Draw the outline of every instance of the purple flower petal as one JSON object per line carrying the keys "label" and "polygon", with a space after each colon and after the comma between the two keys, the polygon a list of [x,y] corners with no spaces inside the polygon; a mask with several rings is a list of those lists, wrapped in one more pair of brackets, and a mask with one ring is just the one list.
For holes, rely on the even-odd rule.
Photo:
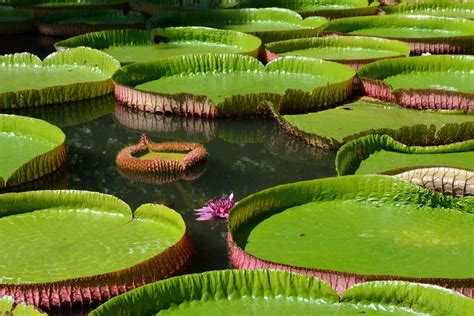
{"label": "purple flower petal", "polygon": [[218,218],[227,219],[229,215],[229,211],[234,207],[236,203],[233,199],[233,192],[228,197],[224,196],[220,198],[216,198],[209,200],[206,206],[200,209],[196,209],[195,211],[199,217],[195,220],[207,220],[213,218]]}

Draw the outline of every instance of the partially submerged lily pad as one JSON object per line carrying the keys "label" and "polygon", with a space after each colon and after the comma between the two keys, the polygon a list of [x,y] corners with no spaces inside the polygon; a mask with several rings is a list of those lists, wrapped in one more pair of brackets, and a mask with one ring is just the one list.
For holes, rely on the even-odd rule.
{"label": "partially submerged lily pad", "polygon": [[358,174],[372,174],[376,173],[393,175],[409,170],[424,167],[452,167],[474,171],[474,140],[467,140],[463,142],[453,143],[445,145],[433,146],[408,146],[386,135],[375,134],[362,137],[354,140],[342,146],[339,150],[336,159],[336,169],[339,175]]}
{"label": "partially submerged lily pad", "polygon": [[10,296],[0,296],[0,315],[10,316],[40,316],[45,314],[40,311],[33,306],[27,305],[23,303],[16,304],[14,298]]}
{"label": "partially submerged lily pad", "polygon": [[296,39],[269,43],[265,44],[266,51],[265,62],[270,61],[281,56],[299,56],[315,58],[320,58],[326,60],[333,61],[349,65],[357,70],[363,65],[377,60],[389,58],[410,56],[410,48],[408,44],[397,41],[378,38],[362,37],[352,37],[338,36],[336,37],[325,37]]}
{"label": "partially submerged lily pad", "polygon": [[115,298],[93,311],[90,316],[113,315],[123,313],[129,315],[254,315],[349,315],[362,314],[433,315],[452,314],[469,316],[474,310],[474,301],[457,293],[435,286],[396,281],[369,282],[356,285],[345,291],[340,298],[325,282],[313,277],[280,271],[262,270],[222,270],[182,276],[150,284]]}
{"label": "partially submerged lily pad", "polygon": [[155,143],[142,134],[139,144],[127,147],[121,150],[116,157],[116,163],[119,168],[125,171],[141,173],[166,174],[174,173],[181,174],[203,162],[207,159],[207,152],[203,146],[197,143],[175,142],[169,142]]}
{"label": "partially submerged lily pad", "polygon": [[365,66],[359,70],[359,74],[364,92],[369,96],[390,102],[394,102],[406,107],[420,109],[436,109],[451,110],[474,111],[474,60],[474,56],[423,56],[379,61]]}
{"label": "partially submerged lily pad", "polygon": [[316,108],[324,108],[344,100],[351,94],[354,71],[348,67],[335,63],[300,57],[288,57],[278,59],[264,66],[253,57],[231,54],[209,54],[166,58],[159,61],[146,63],[137,63],[126,66],[116,72],[113,78],[115,82],[115,96],[121,102],[144,111],[209,117],[228,116],[260,115],[268,113],[268,102],[276,102],[282,112],[306,111]]}
{"label": "partially submerged lily pad", "polygon": [[2,245],[2,264],[0,268],[0,292],[17,297],[22,297],[28,303],[40,306],[46,310],[79,306],[86,308],[141,285],[169,277],[183,269],[191,255],[191,246],[182,217],[176,212],[162,205],[146,204],[141,206],[133,213],[128,205],[113,196],[85,191],[33,191],[21,193],[7,193],[0,196],[2,211],[0,219],[0,238]]}
{"label": "partially submerged lily pad", "polygon": [[337,18],[366,15],[372,15],[376,14],[380,3],[366,0],[334,0],[330,1],[324,0],[242,0],[239,7],[254,8],[279,7],[294,10],[304,17],[311,16],[322,16],[330,18]]}
{"label": "partially submerged lily pad", "polygon": [[59,128],[44,121],[27,117],[11,115],[0,114],[0,188],[14,186],[37,179],[45,175],[54,171],[66,162],[65,135]]}
{"label": "partially submerged lily pad", "polygon": [[474,52],[474,20],[461,19],[415,15],[381,15],[379,16],[361,17],[347,18],[335,20],[330,22],[325,31],[349,35],[370,36],[401,40],[410,44],[413,55],[428,52],[438,54],[470,54]]}
{"label": "partially submerged lily pad", "polygon": [[295,12],[290,10],[278,8],[268,8],[264,9],[241,9],[173,12],[164,12],[156,15],[148,20],[147,25],[148,28],[179,26],[203,26],[233,30],[251,34],[260,38],[263,43],[294,38],[311,37],[318,36],[327,25],[327,20],[322,17],[312,17],[303,20],[301,16]]}
{"label": "partially submerged lily pad", "polygon": [[21,53],[0,56],[0,109],[27,107],[76,101],[92,98],[108,94],[113,90],[112,74],[120,67],[119,62],[102,52],[89,48],[82,47],[51,54],[42,61],[36,56],[29,53]]}
{"label": "partially submerged lily pad", "polygon": [[7,35],[24,33],[29,31],[33,29],[33,25],[34,15],[32,11],[24,9],[19,9],[11,7],[0,7],[0,35]]}
{"label": "partially submerged lily pad", "polygon": [[56,50],[61,50],[81,46],[85,46],[101,50],[112,56],[118,60],[123,64],[127,64],[135,62],[142,62],[155,61],[166,57],[200,53],[240,53],[257,57],[261,43],[260,39],[254,36],[239,32],[227,30],[221,30],[203,27],[171,27],[162,29],[155,29],[147,31],[135,30],[114,30],[85,34],[55,43]]}
{"label": "partially submerged lily pad", "polygon": [[462,141],[474,138],[474,115],[466,115],[462,113],[447,113],[439,111],[423,111],[404,108],[392,103],[383,103],[364,98],[354,102],[339,106],[333,109],[304,114],[288,115],[282,115],[275,111],[273,113],[283,128],[293,135],[312,145],[325,148],[336,149],[351,140],[370,134],[387,134],[406,145],[436,145]]}
{"label": "partially submerged lily pad", "polygon": [[140,13],[132,11],[125,14],[122,10],[103,9],[82,9],[78,10],[67,10],[50,13],[39,18],[37,22],[39,33],[50,36],[73,36],[85,33],[111,29],[136,28],[145,28],[146,18]]}
{"label": "partially submerged lily pad", "polygon": [[430,2],[417,4],[402,4],[394,6],[389,6],[383,7],[383,11],[388,14],[402,14],[425,15],[459,18],[474,19],[474,3],[464,2],[439,1],[439,2],[434,1]]}
{"label": "partially submerged lily pad", "polygon": [[369,280],[392,280],[396,279],[435,284],[450,288],[469,296],[474,294],[474,267],[470,259],[474,250],[474,239],[471,233],[474,222],[474,199],[445,196],[437,192],[387,176],[371,175],[367,176],[351,176],[313,180],[278,186],[254,194],[240,201],[231,211],[228,222],[228,239],[231,261],[234,267],[242,269],[280,269],[314,275],[326,281],[340,293],[351,285]]}

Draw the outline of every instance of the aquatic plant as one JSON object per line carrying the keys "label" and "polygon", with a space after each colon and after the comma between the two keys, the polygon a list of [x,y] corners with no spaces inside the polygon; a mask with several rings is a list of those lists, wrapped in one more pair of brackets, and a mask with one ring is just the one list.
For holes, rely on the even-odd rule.
{"label": "aquatic plant", "polygon": [[192,314],[221,315],[298,315],[370,314],[445,315],[471,316],[474,311],[474,301],[457,293],[435,286],[395,281],[369,282],[352,286],[339,296],[324,282],[317,278],[280,271],[223,270],[181,276],[150,284],[115,298],[97,308],[89,315],[96,316],[124,314],[129,315],[188,315]]}
{"label": "aquatic plant", "polygon": [[219,198],[214,198],[208,201],[206,206],[202,208],[194,210],[198,216],[197,221],[203,221],[212,219],[216,218],[223,219],[227,219],[229,215],[230,210],[238,203],[234,201],[234,196],[232,192],[229,196],[223,196]]}

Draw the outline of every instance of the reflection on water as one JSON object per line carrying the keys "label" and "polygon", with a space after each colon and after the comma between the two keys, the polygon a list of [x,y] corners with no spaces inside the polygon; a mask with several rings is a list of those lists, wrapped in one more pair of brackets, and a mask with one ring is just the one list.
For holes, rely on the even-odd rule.
{"label": "reflection on water", "polygon": [[[42,107],[26,110],[16,111],[15,114],[27,115],[44,119],[62,127],[67,136],[68,163],[67,182],[64,188],[95,191],[115,195],[130,204],[133,209],[144,203],[163,203],[179,211],[186,220],[194,244],[195,254],[190,272],[228,268],[227,251],[225,241],[225,224],[218,221],[210,222],[196,222],[193,209],[201,207],[211,198],[234,192],[237,200],[262,189],[280,184],[335,175],[334,162],[335,152],[326,152],[310,147],[280,131],[276,123],[269,119],[225,119],[211,120],[171,116],[165,116],[141,112],[136,112],[110,102],[111,99],[105,98],[77,105]],[[177,140],[203,142],[210,155],[205,169],[199,177],[190,177],[173,182],[147,181],[143,179],[130,179],[121,175],[115,164],[115,156],[123,147],[135,144],[141,133],[147,133],[154,141]],[[110,115],[105,113],[114,110]]]}

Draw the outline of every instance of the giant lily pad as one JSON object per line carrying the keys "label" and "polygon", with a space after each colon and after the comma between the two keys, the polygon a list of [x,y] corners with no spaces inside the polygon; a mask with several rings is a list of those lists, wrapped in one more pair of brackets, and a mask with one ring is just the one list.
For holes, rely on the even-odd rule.
{"label": "giant lily pad", "polygon": [[266,51],[265,59],[267,62],[280,56],[299,56],[317,58],[341,63],[349,65],[356,69],[363,65],[380,59],[409,56],[410,52],[410,47],[406,43],[378,38],[362,37],[347,37],[339,36],[337,37],[328,37],[297,39],[268,43],[265,45]]}
{"label": "giant lily pad", "polygon": [[25,303],[16,304],[14,298],[10,296],[0,296],[0,315],[25,316],[38,316],[45,315],[33,306],[26,305]]}
{"label": "giant lily pad", "polygon": [[135,62],[155,61],[166,57],[200,53],[239,53],[257,56],[261,42],[259,39],[253,36],[239,32],[227,30],[220,30],[202,27],[178,27],[174,28],[154,29],[149,31],[131,30],[114,30],[85,34],[55,43],[56,50],[61,50],[81,46],[86,46],[101,50],[112,56],[124,64]]}
{"label": "giant lily pad", "polygon": [[434,146],[408,146],[395,140],[387,135],[369,135],[352,141],[346,144],[339,149],[336,159],[336,169],[339,175],[356,174],[372,174],[376,173],[389,174],[396,174],[408,170],[423,167],[452,167],[474,171],[474,140],[470,140],[446,145]]}
{"label": "giant lily pad", "polygon": [[62,52],[51,54],[42,61],[34,55],[27,53],[0,56],[0,109],[26,107],[75,101],[91,98],[108,94],[113,90],[112,74],[120,67],[119,62],[102,52],[89,48],[81,47]]}
{"label": "giant lily pad", "polygon": [[387,15],[383,16],[359,17],[340,19],[331,21],[325,31],[343,34],[381,37],[408,42],[411,46],[412,53],[419,54],[426,52],[441,54],[458,53],[462,53],[469,54],[474,52],[474,21],[463,19],[459,19],[429,16],[411,15]]}
{"label": "giant lily pad", "polygon": [[386,101],[395,102],[405,107],[421,109],[446,109],[453,110],[474,111],[474,60],[474,56],[422,56],[420,57],[400,58],[396,59],[379,61],[363,67],[359,72],[364,92],[368,95]]}
{"label": "giant lily pad", "polygon": [[240,0],[202,0],[198,1],[192,0],[182,0],[178,1],[174,0],[130,0],[130,6],[134,9],[143,12],[148,15],[151,15],[165,11],[190,10],[204,10],[208,9],[229,8],[235,7],[239,4]]}
{"label": "giant lily pad", "polygon": [[474,238],[471,233],[474,222],[474,199],[445,196],[437,192],[387,176],[372,175],[368,176],[351,176],[313,180],[278,186],[254,194],[240,201],[232,210],[228,219],[230,258],[235,267],[245,269],[257,269],[262,268],[281,269],[318,276],[340,292],[350,285],[368,280],[400,279],[442,285],[472,296],[474,284],[474,267],[470,259],[474,250]]}
{"label": "giant lily pad", "polygon": [[92,312],[90,316],[114,315],[118,314],[137,315],[248,315],[319,315],[388,314],[410,315],[415,314],[431,315],[440,313],[468,315],[474,311],[474,300],[462,296],[454,292],[437,287],[405,282],[370,282],[356,285],[344,292],[341,298],[324,282],[316,278],[279,271],[224,270],[181,276],[147,285],[113,299]]}
{"label": "giant lily pad", "polygon": [[127,105],[144,111],[213,117],[220,116],[239,116],[264,114],[268,112],[268,102],[277,102],[282,112],[303,111],[317,107],[326,107],[345,99],[351,94],[352,80],[355,72],[348,67],[335,63],[313,59],[297,57],[280,58],[264,66],[253,57],[231,54],[209,54],[207,55],[191,55],[179,57],[171,57],[154,62],[131,64],[120,69],[114,76],[116,98]]}
{"label": "giant lily pad", "polygon": [[326,0],[242,0],[240,4],[241,7],[254,8],[277,7],[290,9],[296,11],[304,17],[311,16],[324,16],[330,18],[337,18],[364,15],[371,15],[376,14],[380,3],[366,0],[334,0],[330,1]]}
{"label": "giant lily pad", "polygon": [[23,9],[16,9],[12,7],[0,7],[0,35],[15,34],[23,33],[29,31],[33,28],[33,24],[34,16],[32,11]]}
{"label": "giant lily pad", "polygon": [[361,99],[355,102],[339,106],[333,109],[305,114],[289,115],[284,115],[274,112],[278,121],[288,132],[312,145],[325,148],[338,148],[343,144],[358,137],[371,134],[388,134],[397,140],[409,145],[429,145],[444,144],[466,140],[474,138],[474,116],[460,113],[452,114],[441,112],[422,111],[404,108],[390,103],[381,103],[365,99]]}
{"label": "giant lily pad", "polygon": [[0,188],[7,186],[13,186],[39,178],[59,168],[66,161],[66,153],[64,144],[65,140],[65,135],[59,128],[44,121],[27,117],[11,115],[0,114]]}
{"label": "giant lily pad", "polygon": [[383,7],[383,11],[388,14],[403,14],[426,15],[448,17],[457,18],[461,18],[474,19],[474,3],[468,3],[470,2],[462,3],[443,1],[438,2],[434,1],[432,2],[408,5],[404,4],[399,5]]}
{"label": "giant lily pad", "polygon": [[303,20],[301,16],[295,12],[290,10],[278,8],[268,8],[266,9],[242,9],[220,10],[197,11],[181,12],[166,12],[158,14],[148,20],[147,25],[148,28],[177,26],[203,26],[233,30],[248,33],[259,37],[263,43],[294,38],[311,37],[318,36],[327,24],[327,19],[320,17],[312,17]]}
{"label": "giant lily pad", "polygon": [[41,34],[52,36],[73,36],[85,33],[110,29],[135,28],[145,28],[146,18],[140,13],[132,11],[125,14],[122,10],[102,9],[82,9],[80,10],[67,10],[50,13],[39,18],[38,23],[38,29]]}
{"label": "giant lily pad", "polygon": [[138,286],[168,277],[180,271],[191,257],[191,246],[182,217],[176,212],[162,205],[144,204],[133,213],[128,205],[113,196],[85,191],[33,191],[22,193],[7,193],[0,196],[2,211],[0,219],[0,232],[2,247],[0,274],[0,291],[8,295],[25,298],[29,303],[46,308],[68,307],[72,304],[86,307],[101,302]]}

